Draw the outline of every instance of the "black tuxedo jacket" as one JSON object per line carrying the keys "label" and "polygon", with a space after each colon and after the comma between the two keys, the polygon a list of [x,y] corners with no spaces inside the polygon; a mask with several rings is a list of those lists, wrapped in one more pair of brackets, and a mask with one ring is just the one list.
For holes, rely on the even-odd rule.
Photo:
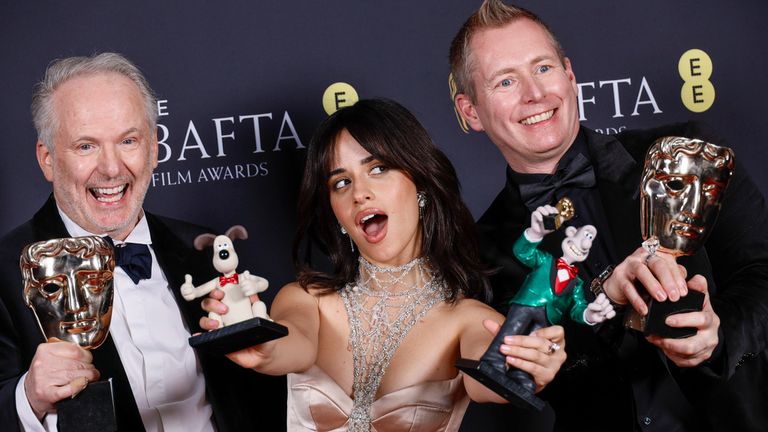
{"label": "black tuxedo jacket", "polygon": [[[726,192],[719,218],[704,248],[694,256],[679,259],[690,275],[701,274],[707,277],[713,306],[721,320],[719,345],[712,359],[699,368],[679,369],[641,335],[621,327],[621,316],[595,329],[565,321],[568,359],[554,381],[543,392],[556,413],[555,430],[592,431],[673,430],[763,430],[768,424],[768,355],[768,231],[765,226],[768,216],[768,208],[762,195],[737,162],[736,170]],[[641,245],[639,187],[645,152],[658,137],[673,135],[704,139],[717,144],[723,141],[696,123],[684,123],[641,131],[627,131],[615,136],[602,135],[583,128],[608,226],[597,230],[609,229],[617,264]],[[528,272],[512,255],[512,245],[530,222],[530,212],[522,203],[517,185],[509,182],[478,222],[485,259],[500,270],[492,279],[495,304],[502,312]],[[553,235],[545,238],[540,248],[556,255],[560,250],[561,237]],[[605,266],[605,262],[599,267],[588,259],[584,267],[594,278]]]}
{"label": "black tuxedo jacket", "polygon": [[[33,314],[23,300],[19,256],[23,247],[32,242],[68,236],[52,196],[32,219],[11,232],[0,241],[0,425],[2,430],[18,430],[18,419],[15,407],[15,388],[21,375],[27,371],[37,347],[44,339]],[[199,355],[206,382],[207,398],[213,409],[215,423],[219,431],[259,430],[259,425],[285,423],[285,384],[283,378],[269,377],[241,368],[223,357]],[[189,329],[193,332],[199,331],[198,320],[204,314],[198,301],[188,302],[181,298],[179,288],[187,272],[197,280],[208,280],[215,276],[209,256],[194,249],[191,244],[196,236],[209,230],[185,222],[160,217],[147,213],[147,219],[155,253]],[[93,351],[94,364],[104,378],[112,378],[119,431],[139,431],[144,429],[132,392],[113,341],[110,335],[102,346]]]}

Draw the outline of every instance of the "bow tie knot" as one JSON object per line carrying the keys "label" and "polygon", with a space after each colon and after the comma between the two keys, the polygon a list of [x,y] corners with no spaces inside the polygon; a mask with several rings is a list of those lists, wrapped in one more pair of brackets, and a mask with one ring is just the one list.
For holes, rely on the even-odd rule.
{"label": "bow tie knot", "polygon": [[239,282],[238,274],[234,273],[233,275],[226,277],[228,276],[220,276],[219,279],[220,287],[223,287],[228,283],[238,284]]}
{"label": "bow tie knot", "polygon": [[555,193],[560,189],[566,187],[573,187],[588,188],[594,186],[596,183],[594,172],[588,159],[579,152],[576,157],[567,162],[563,167],[559,167],[556,172],[552,175],[539,182],[519,185],[520,195],[527,208],[532,211],[543,205],[550,204],[554,201]]}
{"label": "bow tie knot", "polygon": [[141,279],[151,279],[152,258],[148,245],[144,244],[130,243],[126,243],[115,245],[111,238],[106,237],[107,241],[113,245],[116,266],[121,267],[136,285]]}
{"label": "bow tie knot", "polygon": [[[571,280],[575,278],[578,273],[578,268],[572,265],[569,265],[563,258],[559,258],[556,263],[557,267],[557,274],[555,284],[555,294],[559,296]],[[561,271],[564,271],[563,277],[561,280]]]}

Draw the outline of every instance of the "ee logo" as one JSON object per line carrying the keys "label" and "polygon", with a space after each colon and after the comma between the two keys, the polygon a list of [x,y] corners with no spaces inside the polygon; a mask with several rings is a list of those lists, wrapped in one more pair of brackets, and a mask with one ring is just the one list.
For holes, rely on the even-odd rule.
{"label": "ee logo", "polygon": [[331,115],[339,109],[344,107],[354,105],[359,99],[358,94],[354,88],[349,84],[342,82],[337,82],[330,85],[324,92],[322,99],[323,108],[328,115]]}
{"label": "ee logo", "polygon": [[690,49],[681,55],[678,65],[678,71],[684,83],[681,89],[681,99],[686,108],[693,112],[699,113],[707,110],[713,105],[715,98],[715,88],[710,79],[713,69],[713,64],[708,54],[700,49]]}

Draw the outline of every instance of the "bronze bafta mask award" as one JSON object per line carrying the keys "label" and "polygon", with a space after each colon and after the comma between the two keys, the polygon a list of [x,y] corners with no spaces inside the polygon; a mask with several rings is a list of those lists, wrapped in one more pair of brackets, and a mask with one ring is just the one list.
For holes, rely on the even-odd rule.
{"label": "bronze bafta mask award", "polygon": [[[113,289],[114,254],[111,245],[101,237],[88,236],[84,237],[53,239],[30,244],[23,249],[20,260],[24,288],[23,295],[28,306],[32,309],[46,340],[53,338],[78,344],[84,349],[95,349],[103,343],[108,334],[112,311]],[[89,384],[84,390],[71,399],[60,401],[57,405],[59,431],[114,430],[116,426],[111,386],[111,382],[107,380]]]}
{"label": "bronze bafta mask award", "polygon": [[[676,257],[695,254],[703,245],[715,223],[726,188],[734,169],[734,156],[731,149],[695,139],[680,137],[664,137],[657,140],[650,149],[646,157],[640,188],[641,210],[641,231],[648,254],[667,253]],[[670,337],[685,337],[695,333],[695,329],[674,329],[664,325],[665,317],[671,314],[701,309],[703,294],[689,290],[689,294],[677,302],[649,302],[649,314],[643,318],[636,314],[628,314],[624,324],[647,333]]]}

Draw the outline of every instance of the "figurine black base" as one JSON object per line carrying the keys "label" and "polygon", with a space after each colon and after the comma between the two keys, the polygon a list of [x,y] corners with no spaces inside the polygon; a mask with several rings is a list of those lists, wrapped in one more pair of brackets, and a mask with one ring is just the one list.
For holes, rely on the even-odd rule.
{"label": "figurine black base", "polygon": [[463,359],[459,359],[456,363],[456,367],[466,374],[478,381],[504,398],[512,404],[518,407],[526,409],[534,408],[540,411],[544,408],[545,402],[523,387],[519,385],[511,379],[504,373],[485,362],[475,360]]}
{"label": "figurine black base", "polygon": [[222,355],[237,351],[255,345],[288,335],[288,329],[284,326],[263,318],[253,318],[248,320],[233,324],[208,332],[203,333],[189,338],[188,342],[192,347],[201,352],[211,354]]}
{"label": "figurine black base", "polygon": [[665,338],[675,338],[677,339],[690,337],[697,333],[697,329],[692,327],[671,327],[665,324],[666,318],[670,315],[689,312],[701,311],[703,307],[703,303],[705,295],[699,291],[689,290],[687,295],[681,298],[676,302],[667,301],[661,302],[653,300],[649,303],[648,315],[644,330],[644,335],[656,335]]}
{"label": "figurine black base", "polygon": [[91,383],[73,398],[63,400],[57,403],[57,428],[59,432],[108,432],[117,430],[117,426],[112,391],[111,379]]}

